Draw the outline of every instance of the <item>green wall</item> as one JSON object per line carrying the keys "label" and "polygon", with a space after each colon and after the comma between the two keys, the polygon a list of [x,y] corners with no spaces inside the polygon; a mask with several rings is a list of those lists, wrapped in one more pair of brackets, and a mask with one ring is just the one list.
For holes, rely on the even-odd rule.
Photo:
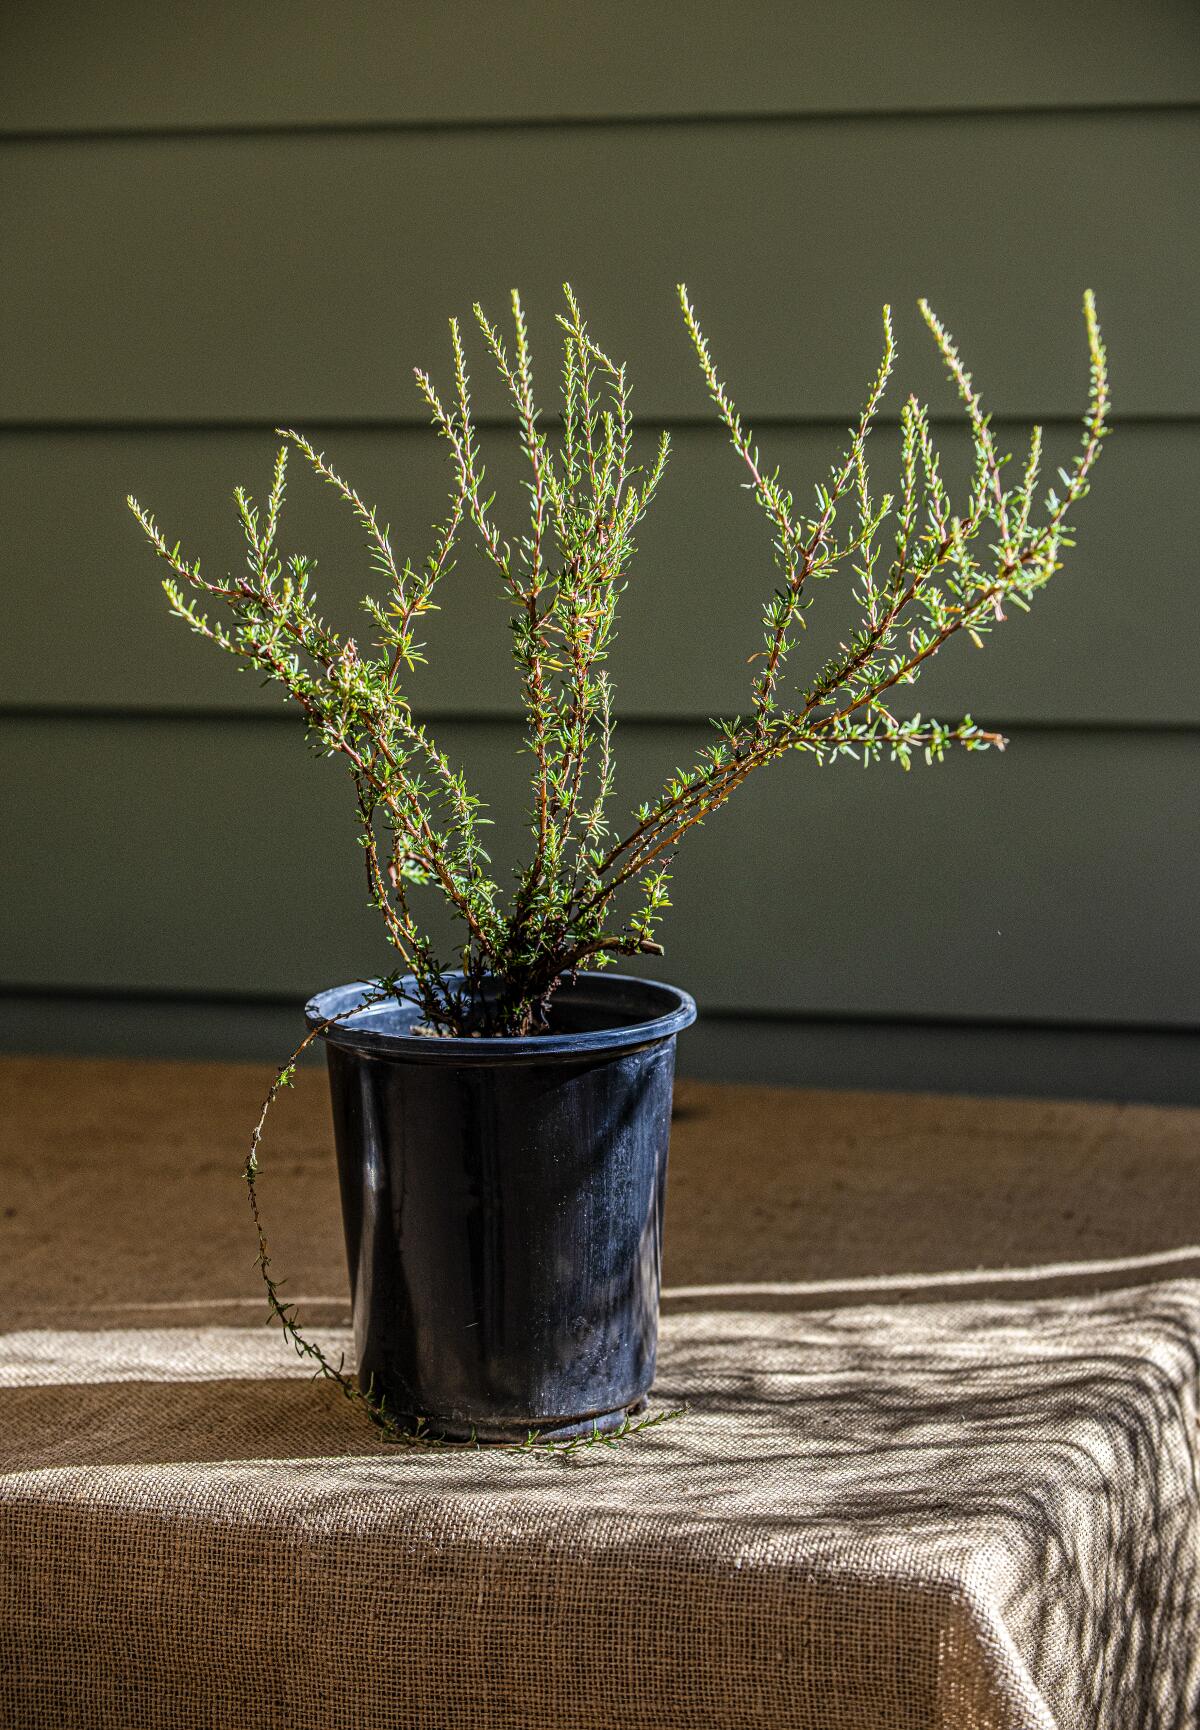
{"label": "green wall", "polygon": [[[0,781],[2,788],[0,1042],[22,1048],[270,1055],[307,990],[385,966],[339,775],[309,756],[279,703],[167,619],[154,568],[121,501],[130,488],[212,565],[240,558],[228,493],[237,480],[265,488],[278,423],[303,425],[418,554],[445,480],[410,379],[414,362],[446,374],[445,315],[521,286],[549,382],[557,285],[569,274],[606,346],[629,358],[642,424],[671,426],[676,458],[645,534],[614,669],[625,725],[623,789],[643,798],[702,735],[704,716],[743,709],[758,609],[773,577],[767,545],[691,361],[672,291],[686,277],[741,406],[799,490],[822,475],[875,363],[881,302],[897,308],[902,386],[931,396],[953,471],[964,446],[913,301],[925,292],[958,334],[1005,437],[1040,419],[1055,451],[1069,452],[1087,384],[1078,297],[1095,287],[1112,353],[1117,422],[1070,566],[1035,609],[976,652],[956,642],[921,682],[920,708],[1001,725],[1010,751],[910,775],[785,763],[752,785],[681,854],[664,973],[694,988],[709,1016],[682,1055],[693,1069],[786,1081],[1200,1099],[1196,890],[1200,716],[1195,619],[1200,358],[1194,323],[1200,138],[1200,15],[1190,0],[1047,6],[762,4],[411,7],[380,5],[73,9],[9,1],[0,24],[0,591]],[[482,568],[464,559],[414,695],[456,753],[501,801],[521,775],[503,606]],[[294,543],[318,554],[327,611],[349,623],[365,562],[333,498],[297,473],[289,502]],[[846,594],[823,590],[809,618],[816,659],[849,623]],[[502,497],[516,481],[482,362],[478,394]]]}

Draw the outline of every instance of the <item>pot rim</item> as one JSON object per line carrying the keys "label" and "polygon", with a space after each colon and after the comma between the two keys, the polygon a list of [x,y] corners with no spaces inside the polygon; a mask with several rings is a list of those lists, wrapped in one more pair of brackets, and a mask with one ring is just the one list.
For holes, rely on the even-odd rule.
{"label": "pot rim", "polygon": [[[618,1018],[612,1025],[583,1030],[519,1036],[441,1037],[416,1036],[409,1030],[421,1014],[414,1005],[391,1002],[376,1004],[365,1014],[407,1014],[406,1024],[394,1030],[356,1024],[352,1005],[371,991],[373,982],[359,980],[319,992],[304,1005],[308,1028],[315,1029],[336,1014],[347,1018],[324,1029],[319,1036],[327,1043],[363,1056],[400,1058],[406,1062],[486,1064],[528,1062],[631,1051],[670,1039],[697,1020],[695,999],[678,987],[642,977],[608,972],[582,971],[573,984],[564,980],[558,991],[569,992],[578,1008],[610,1009]],[[460,970],[442,976],[451,981],[463,979]],[[408,974],[400,983],[407,984],[414,978]]]}

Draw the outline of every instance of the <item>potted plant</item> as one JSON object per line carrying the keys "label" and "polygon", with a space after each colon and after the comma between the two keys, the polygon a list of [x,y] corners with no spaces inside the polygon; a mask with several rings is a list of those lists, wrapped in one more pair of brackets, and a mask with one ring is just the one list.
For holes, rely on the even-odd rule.
{"label": "potted plant", "polygon": [[[219,578],[184,557],[133,498],[128,502],[170,573],[163,583],[174,615],[280,687],[300,710],[317,751],[342,756],[350,771],[368,887],[398,961],[391,975],[328,989],[308,1004],[309,1039],[325,1040],[352,1287],[360,1396],[389,1432],[506,1441],[626,1430],[654,1376],[662,1218],[675,1040],[696,1014],[684,991],[611,970],[624,957],[657,955],[673,857],[688,831],[717,811],[749,775],[792,750],[817,760],[940,759],[952,745],[976,752],[1005,742],[968,719],[951,725],[897,712],[894,701],[952,636],[981,640],[1011,605],[1024,609],[1056,570],[1105,433],[1109,402],[1104,350],[1090,293],[1084,299],[1092,384],[1079,454],[1039,505],[1040,429],[1011,485],[974,385],[949,334],[923,300],[919,307],[963,402],[975,453],[969,497],[956,511],[943,482],[927,409],[910,395],[899,414],[900,480],[896,496],[872,494],[866,441],[894,366],[892,323],[885,307],[883,356],[848,442],[806,509],[763,462],[717,371],[684,287],[679,303],[708,391],[767,523],[779,576],[764,609],[745,717],[714,722],[712,739],[621,826],[613,823],[613,693],[605,665],[639,527],[666,470],[668,436],[647,471],[634,463],[627,372],[595,343],[569,286],[562,315],[561,424],[547,431],[535,402],[527,324],[514,291],[510,337],[474,308],[483,341],[509,392],[526,469],[527,521],[510,539],[486,487],[460,327],[451,320],[454,384],[444,397],[422,370],[415,377],[451,461],[450,506],[423,564],[399,560],[375,513],[301,433],[284,431],[265,508],[236,490],[248,568]],[[404,677],[422,658],[419,631],[464,534],[477,541],[507,597],[531,763],[530,850],[508,893],[491,873],[480,800],[410,707]],[[279,535],[289,448],[342,496],[363,530],[381,590],[363,602],[374,629],[369,648],[327,626],[318,613],[309,558],[281,552]],[[857,577],[858,630],[796,690],[784,683],[812,585],[849,564]],[[302,1336],[273,1279],[255,1189],[261,1117],[246,1170],[271,1308],[298,1347],[350,1392],[355,1385]],[[454,967],[435,949],[419,911],[431,893],[446,901],[461,930]]]}

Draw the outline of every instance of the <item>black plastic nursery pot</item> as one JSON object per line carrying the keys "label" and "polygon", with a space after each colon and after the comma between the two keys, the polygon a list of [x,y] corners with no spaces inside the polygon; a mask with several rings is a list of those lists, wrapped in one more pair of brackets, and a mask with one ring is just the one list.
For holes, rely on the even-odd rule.
{"label": "black plastic nursery pot", "polygon": [[616,1427],[644,1401],[655,1373],[663,1216],[676,1035],[696,1019],[694,1000],[670,985],[599,972],[563,982],[553,998],[550,1031],[530,1037],[443,1038],[414,1032],[423,1017],[416,1005],[393,999],[345,1016],[371,990],[362,982],[329,989],[306,1005],[310,1027],[344,1016],[324,1029],[351,1287],[359,1380],[384,1396],[392,1417],[449,1437],[506,1441],[534,1430],[562,1436]]}

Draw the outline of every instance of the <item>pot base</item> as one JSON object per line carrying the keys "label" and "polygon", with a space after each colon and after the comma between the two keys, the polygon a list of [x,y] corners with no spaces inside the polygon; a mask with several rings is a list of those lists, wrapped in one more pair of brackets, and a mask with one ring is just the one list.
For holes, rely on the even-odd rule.
{"label": "pot base", "polygon": [[609,1434],[619,1429],[629,1419],[647,1410],[648,1400],[643,1397],[629,1406],[582,1419],[541,1426],[518,1424],[497,1424],[472,1427],[455,1420],[426,1420],[418,1430],[416,1418],[407,1417],[396,1420],[402,1428],[411,1425],[408,1434],[419,1434],[430,1441],[475,1442],[482,1446],[510,1446],[526,1442],[531,1430],[536,1430],[537,1441],[560,1442],[586,1438],[594,1433]]}

